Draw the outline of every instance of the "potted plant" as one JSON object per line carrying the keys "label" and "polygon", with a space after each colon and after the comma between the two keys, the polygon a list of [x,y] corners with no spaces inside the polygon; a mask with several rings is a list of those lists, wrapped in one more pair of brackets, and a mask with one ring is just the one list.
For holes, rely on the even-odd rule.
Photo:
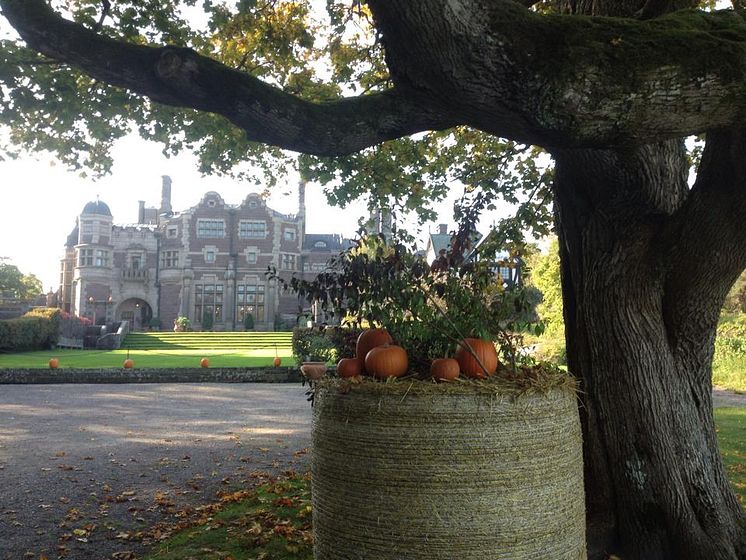
{"label": "potted plant", "polygon": [[320,333],[313,333],[305,340],[305,351],[300,369],[304,376],[309,379],[314,380],[320,379],[325,373],[327,368],[327,364],[335,361],[336,351],[331,341]]}
{"label": "potted plant", "polygon": [[174,324],[173,331],[176,332],[186,332],[191,330],[191,322],[189,318],[185,316],[179,316],[174,320]]}

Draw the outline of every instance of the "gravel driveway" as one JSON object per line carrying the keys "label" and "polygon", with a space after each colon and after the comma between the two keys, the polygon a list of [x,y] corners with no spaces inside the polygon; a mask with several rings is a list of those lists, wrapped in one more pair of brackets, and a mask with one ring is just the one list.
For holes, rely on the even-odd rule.
{"label": "gravel driveway", "polygon": [[245,488],[258,482],[269,473],[306,469],[309,458],[311,410],[300,385],[244,384],[132,384],[124,385],[0,385],[0,560],[55,558],[95,560],[113,558],[129,559],[145,549],[136,534],[162,521],[176,522],[188,507],[216,501],[217,492]]}

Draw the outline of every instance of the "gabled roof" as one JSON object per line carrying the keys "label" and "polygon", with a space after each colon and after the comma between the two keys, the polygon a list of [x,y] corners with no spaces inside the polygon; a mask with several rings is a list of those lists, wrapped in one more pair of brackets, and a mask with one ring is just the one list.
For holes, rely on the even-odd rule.
{"label": "gabled roof", "polygon": [[430,234],[429,244],[427,245],[432,246],[433,250],[436,255],[443,249],[447,250],[449,247],[451,242],[452,236],[451,234],[441,234]]}

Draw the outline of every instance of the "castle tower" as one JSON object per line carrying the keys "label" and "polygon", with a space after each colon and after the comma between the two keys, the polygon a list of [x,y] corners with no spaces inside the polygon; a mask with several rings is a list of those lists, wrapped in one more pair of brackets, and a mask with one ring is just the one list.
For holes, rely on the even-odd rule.
{"label": "castle tower", "polygon": [[105,303],[111,291],[111,275],[113,263],[112,226],[113,218],[109,207],[98,199],[86,204],[79,217],[78,239],[75,248],[75,262],[71,311],[78,315],[88,317],[95,322],[105,321],[107,309]]}

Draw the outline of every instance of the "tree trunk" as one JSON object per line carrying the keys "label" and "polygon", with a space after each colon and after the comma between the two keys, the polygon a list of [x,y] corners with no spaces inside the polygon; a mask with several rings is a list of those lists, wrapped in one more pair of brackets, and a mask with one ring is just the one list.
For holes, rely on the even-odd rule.
{"label": "tree trunk", "polygon": [[717,317],[726,292],[746,263],[746,234],[738,231],[745,218],[742,170],[737,169],[746,152],[741,134],[724,133],[708,141],[697,185],[687,188],[683,146],[676,141],[622,151],[578,150],[556,151],[555,205],[560,243],[569,371],[581,378],[590,551],[619,554],[626,560],[733,560],[746,558],[746,527],[744,513],[728,483],[717,445],[711,402],[711,365]]}

